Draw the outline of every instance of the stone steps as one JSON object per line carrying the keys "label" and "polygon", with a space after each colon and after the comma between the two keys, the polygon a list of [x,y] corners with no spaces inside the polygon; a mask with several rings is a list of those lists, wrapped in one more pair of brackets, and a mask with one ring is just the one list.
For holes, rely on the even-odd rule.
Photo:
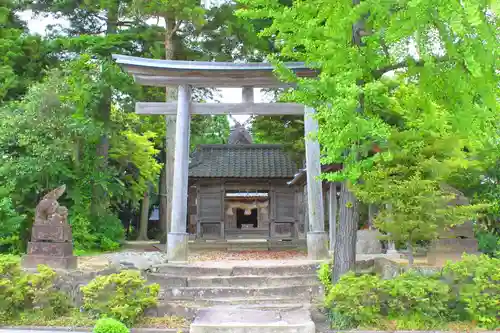
{"label": "stone steps", "polygon": [[190,326],[190,333],[315,333],[315,326],[311,319],[309,312],[304,310],[268,310],[252,309],[237,307],[212,307],[212,308],[200,310],[196,318]]}
{"label": "stone steps", "polygon": [[152,272],[168,276],[187,277],[212,276],[247,276],[251,275],[270,276],[297,275],[316,275],[317,270],[321,262],[315,262],[315,263],[288,265],[264,266],[253,266],[249,265],[229,267],[200,266],[179,264],[167,264],[157,265],[152,268]]}
{"label": "stone steps", "polygon": [[290,264],[275,264],[262,262],[257,265],[235,263],[231,265],[211,266],[210,262],[203,265],[175,264],[165,264],[154,267],[148,277],[150,283],[160,283],[160,305],[154,310],[159,317],[166,314],[182,316],[192,321],[190,333],[313,333],[316,327],[311,319],[311,303],[324,292],[317,278],[318,262],[307,262],[303,261]]}
{"label": "stone steps", "polygon": [[218,306],[230,307],[231,306],[236,306],[240,308],[264,310],[293,310],[304,309],[306,310],[310,308],[310,303],[304,301],[304,299],[289,297],[234,297],[232,298],[198,299],[196,301],[182,300],[174,300],[156,308],[154,313],[151,314],[155,316],[175,315],[186,318],[190,320],[194,319],[198,312],[202,309]]}
{"label": "stone steps", "polygon": [[160,291],[159,300],[178,300],[189,299],[194,300],[202,298],[219,298],[242,297],[253,297],[257,296],[274,297],[291,296],[303,298],[309,302],[313,296],[321,295],[322,290],[322,286],[315,284],[313,285],[287,286],[281,287],[246,288],[244,287],[187,287],[167,288]]}
{"label": "stone steps", "polygon": [[148,276],[148,280],[152,283],[158,283],[162,285],[173,287],[232,287],[253,288],[272,287],[289,286],[312,285],[320,285],[316,275],[295,275],[273,276],[250,275],[232,276],[210,276],[188,277],[170,276],[157,273],[153,273]]}

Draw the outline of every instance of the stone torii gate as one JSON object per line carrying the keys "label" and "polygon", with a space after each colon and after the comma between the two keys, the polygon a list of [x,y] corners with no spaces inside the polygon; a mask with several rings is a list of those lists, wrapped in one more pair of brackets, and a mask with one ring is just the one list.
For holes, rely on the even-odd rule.
{"label": "stone torii gate", "polygon": [[[263,63],[241,63],[183,61],[151,59],[119,55],[112,56],[122,68],[134,77],[136,83],[147,86],[178,86],[178,102],[136,102],[136,113],[144,115],[176,115],[175,155],[171,223],[171,228],[167,237],[167,257],[170,262],[187,261],[188,251],[188,235],[186,231],[187,200],[188,194],[189,139],[190,135],[190,114],[207,115],[304,115],[306,148],[307,192],[309,227],[307,235],[308,256],[312,259],[325,259],[328,255],[328,237],[324,230],[324,212],[321,181],[318,177],[321,171],[320,162],[320,146],[314,135],[318,130],[318,124],[314,117],[315,109],[295,103],[254,103],[253,88],[279,88],[287,85],[274,77],[272,65]],[[191,87],[236,88],[243,88],[242,99],[244,103],[191,103]],[[292,70],[300,77],[315,77],[318,73],[305,67],[303,63],[286,63],[287,67]]]}

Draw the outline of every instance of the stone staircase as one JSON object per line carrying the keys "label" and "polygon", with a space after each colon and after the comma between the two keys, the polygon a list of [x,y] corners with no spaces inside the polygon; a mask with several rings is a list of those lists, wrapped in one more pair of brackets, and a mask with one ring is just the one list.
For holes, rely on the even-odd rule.
{"label": "stone staircase", "polygon": [[315,327],[310,314],[311,303],[322,294],[322,288],[316,276],[319,263],[305,263],[265,265],[258,266],[246,264],[222,267],[169,264],[155,266],[152,273],[148,274],[148,281],[161,284],[160,304],[156,310],[158,315],[173,314],[185,317],[192,321],[190,333],[279,333],[315,333]]}

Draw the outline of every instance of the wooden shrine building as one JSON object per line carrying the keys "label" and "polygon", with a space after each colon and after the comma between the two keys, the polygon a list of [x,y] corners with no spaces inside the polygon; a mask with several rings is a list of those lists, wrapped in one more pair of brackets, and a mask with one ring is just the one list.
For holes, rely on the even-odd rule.
{"label": "wooden shrine building", "polygon": [[303,195],[300,187],[287,184],[288,180],[298,171],[298,167],[281,145],[253,144],[250,134],[239,123],[232,131],[227,144],[199,145],[192,155],[189,170],[189,223],[188,232],[199,240],[224,239],[246,239],[253,238],[273,240],[287,240],[296,239],[304,234],[304,221],[300,203]]}
{"label": "wooden shrine building", "polygon": [[[314,116],[315,111],[312,105],[307,106],[294,103],[254,103],[253,93],[255,88],[275,88],[291,86],[275,77],[273,65],[263,63],[235,63],[184,61],[149,59],[120,55],[112,55],[117,63],[126,71],[132,75],[138,84],[158,87],[177,86],[178,92],[177,101],[164,103],[136,102],[136,113],[146,115],[157,114],[175,116],[175,151],[173,183],[171,194],[172,198],[171,226],[167,238],[167,257],[170,262],[187,261],[189,235],[186,229],[186,218],[188,214],[188,197],[194,197],[188,194],[191,183],[197,191],[195,204],[197,211],[196,234],[202,237],[226,237],[232,232],[236,233],[248,230],[247,234],[267,232],[268,237],[296,237],[298,226],[296,209],[293,188],[288,188],[286,182],[293,177],[294,170],[279,149],[272,147],[250,148],[251,144],[241,143],[240,147],[200,147],[191,164],[189,153],[190,115],[213,115],[217,114],[236,115],[304,115],[307,179],[307,211],[308,217],[307,240],[308,256],[312,259],[324,259],[328,257],[328,237],[324,229],[324,214],[322,186],[319,176],[321,172],[320,161],[320,147],[315,135],[318,129],[318,123]],[[191,100],[191,90],[196,87],[217,88],[229,87],[242,88],[242,103],[196,103]],[[301,78],[316,78],[317,72],[308,68],[302,63],[285,63],[286,67]],[[237,155],[245,165],[229,165],[231,156]],[[207,150],[220,158],[213,158],[206,154]],[[211,166],[205,175],[204,162]],[[266,164],[264,157],[276,156],[266,160],[276,164]],[[217,166],[221,160],[223,165]]]}

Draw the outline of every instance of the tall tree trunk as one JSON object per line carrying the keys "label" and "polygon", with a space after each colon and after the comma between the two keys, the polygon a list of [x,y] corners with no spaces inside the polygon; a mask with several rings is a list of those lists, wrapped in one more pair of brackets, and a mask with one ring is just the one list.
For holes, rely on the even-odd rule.
{"label": "tall tree trunk", "polygon": [[139,229],[139,234],[137,240],[140,241],[146,241],[148,240],[148,236],[147,234],[148,230],[149,212],[149,191],[145,191],[144,196],[141,207],[141,213]]}
{"label": "tall tree trunk", "polygon": [[[337,282],[342,275],[355,269],[356,255],[356,246],[358,223],[359,218],[358,205],[357,201],[353,193],[349,191],[347,182],[345,181],[341,184],[340,203],[340,221],[338,229],[334,255],[333,282]],[[364,32],[364,19],[360,18],[352,27],[352,45],[358,48],[363,47],[363,42],[361,38]],[[360,93],[358,107],[355,112],[364,113],[364,101],[363,94]],[[353,7],[359,5],[361,0],[352,0]],[[361,78],[356,84],[361,85],[364,83]]]}
{"label": "tall tree trunk", "polygon": [[408,260],[408,264],[409,268],[412,268],[414,264],[414,255],[413,242],[413,238],[411,234],[411,232],[409,238],[407,242]]}
{"label": "tall tree trunk", "polygon": [[[159,195],[160,199],[159,214],[159,225],[161,233],[160,238],[160,244],[166,244],[167,239],[168,227],[168,223],[169,219],[167,215],[167,209],[168,205],[167,196],[167,188],[166,184],[167,180],[166,175],[165,158],[162,158],[163,167],[160,174],[160,178]],[[160,153],[166,155],[166,150],[164,150]]]}
{"label": "tall tree trunk", "polygon": [[414,257],[413,250],[413,246],[411,241],[409,241],[407,242],[408,258],[408,264],[409,268],[412,268],[414,264]]}
{"label": "tall tree trunk", "polygon": [[[172,200],[173,182],[175,155],[175,142],[176,120],[176,116],[165,116],[166,134],[166,140],[165,145],[166,151],[164,169],[163,167],[164,177],[160,185],[160,208],[159,206],[160,223],[164,226],[165,232],[165,238],[160,241],[166,244],[167,240],[167,235],[170,230],[172,209]],[[174,17],[169,16],[165,17],[166,27],[164,44],[165,42],[165,60],[174,59],[175,53],[174,37],[176,32],[176,22]],[[173,87],[166,87],[166,101],[172,101],[177,99],[177,89]]]}
{"label": "tall tree trunk", "polygon": [[334,283],[338,281],[340,277],[346,273],[355,269],[356,249],[356,235],[358,227],[359,212],[358,211],[358,203],[353,193],[349,190],[346,182],[343,182],[341,186],[340,199],[340,218],[335,245],[333,275],[332,273]]}
{"label": "tall tree trunk", "polygon": [[[100,119],[104,125],[104,132],[96,149],[96,155],[101,159],[99,167],[103,170],[105,170],[108,162],[109,142],[109,138],[108,131],[110,127],[110,118],[112,99],[112,91],[110,87],[107,86],[103,88],[102,95],[99,105],[99,111]],[[99,215],[108,205],[107,195],[99,185],[94,184],[92,190],[93,193],[91,205],[91,212],[95,215]],[[106,19],[106,36],[112,35],[117,33],[118,12],[118,6],[117,2],[111,2],[108,7]],[[111,52],[105,56],[109,62],[112,60],[112,55]]]}

